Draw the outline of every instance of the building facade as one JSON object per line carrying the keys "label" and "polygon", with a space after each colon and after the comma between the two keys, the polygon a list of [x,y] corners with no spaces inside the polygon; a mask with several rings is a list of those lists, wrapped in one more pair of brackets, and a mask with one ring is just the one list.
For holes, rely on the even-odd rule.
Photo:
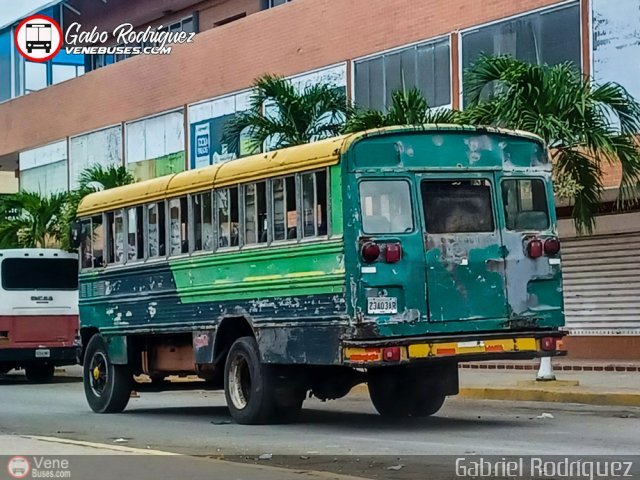
{"label": "building facade", "polygon": [[[349,98],[361,107],[386,108],[392,91],[404,85],[420,87],[431,107],[464,108],[463,72],[481,54],[509,54],[526,61],[551,64],[571,62],[600,82],[617,81],[640,99],[640,0],[479,0],[475,1],[407,0],[158,0],[151,2],[74,0],[43,3],[39,9],[56,12],[63,27],[79,21],[86,29],[108,30],[128,21],[138,30],[148,28],[197,33],[192,43],[173,46],[169,55],[121,55],[113,53],[54,59],[39,74],[16,57],[11,36],[19,18],[0,28],[0,145],[0,171],[19,171],[20,188],[48,192],[74,188],[81,170],[93,164],[124,165],[140,180],[213,163],[233,156],[222,142],[222,128],[231,117],[247,108],[251,81],[266,72],[287,76],[299,88],[318,81],[345,90]],[[567,325],[571,334],[566,342],[573,356],[640,359],[640,264],[633,257],[640,245],[640,212],[621,215],[613,213],[599,217],[594,235],[579,239],[568,220],[562,220]],[[612,168],[606,175],[606,201],[614,200],[620,173]],[[118,43],[112,38],[104,44],[112,47]]]}

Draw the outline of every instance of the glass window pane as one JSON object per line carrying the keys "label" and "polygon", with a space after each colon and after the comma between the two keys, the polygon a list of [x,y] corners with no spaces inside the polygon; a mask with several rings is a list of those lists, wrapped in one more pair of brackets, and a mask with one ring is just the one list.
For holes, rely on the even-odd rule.
{"label": "glass window pane", "polygon": [[91,247],[92,247],[91,220],[84,220],[80,222],[81,228],[81,242],[79,250],[80,254],[81,267],[84,269],[93,267],[93,260]]}
{"label": "glass window pane", "polygon": [[543,181],[538,179],[511,179],[502,181],[502,194],[505,216],[506,228],[510,230],[522,231],[525,230],[546,230],[549,226],[549,219],[545,185]]}
{"label": "glass window pane", "polygon": [[212,250],[214,246],[213,210],[212,203],[212,195],[210,191],[201,195],[202,203],[202,249],[206,251]]}
{"label": "glass window pane", "polygon": [[382,181],[375,181],[363,181],[360,185],[360,197],[363,231],[367,233],[402,233],[411,231],[413,227],[413,221],[410,192],[408,182],[400,180]]}
{"label": "glass window pane", "polygon": [[366,106],[369,108],[377,110],[385,110],[384,72],[383,61],[383,57],[379,57],[369,60],[368,59],[369,67],[369,100]]}
{"label": "glass window pane", "polygon": [[370,96],[369,75],[369,65],[368,61],[355,62],[354,76],[355,74],[354,101],[356,106],[365,108],[369,106],[370,102],[369,100]]}
{"label": "glass window pane", "polygon": [[169,226],[171,234],[169,241],[170,248],[168,253],[171,255],[179,255],[182,251],[182,225],[180,211],[181,210],[180,199],[174,199],[169,201]]}
{"label": "glass window pane", "polygon": [[297,239],[297,234],[298,230],[297,226],[298,220],[298,198],[296,182],[294,176],[290,176],[285,179],[286,214],[287,234],[287,239]]}
{"label": "glass window pane", "polygon": [[198,251],[202,250],[202,200],[201,195],[194,195],[192,198],[192,207],[194,227],[194,251]]}
{"label": "glass window pane", "polygon": [[268,240],[268,226],[267,209],[266,186],[266,182],[261,182],[256,185],[256,198],[257,202],[256,206],[257,210],[257,243],[266,243]]}
{"label": "glass window pane", "polygon": [[257,242],[256,209],[256,184],[249,184],[244,187],[244,211],[245,221],[244,244],[253,244]]}
{"label": "glass window pane", "polygon": [[328,231],[327,224],[327,216],[328,212],[327,199],[327,178],[326,171],[316,172],[316,203],[317,235],[327,235]]}
{"label": "glass window pane", "polygon": [[316,236],[316,218],[315,181],[315,174],[311,173],[302,175],[302,184],[303,202],[302,206],[303,216],[303,237]]}
{"label": "glass window pane", "polygon": [[127,210],[127,260],[130,261],[135,260],[137,256],[137,236],[136,232],[137,222],[136,208],[131,208]]}
{"label": "glass window pane", "polygon": [[93,267],[102,267],[105,263],[104,241],[105,235],[103,223],[103,215],[99,215],[92,217],[92,245]]}
{"label": "glass window pane", "polygon": [[114,215],[114,234],[115,256],[115,263],[122,263],[124,259],[124,223],[122,211],[117,211]]}
{"label": "glass window pane", "polygon": [[490,183],[486,180],[457,181],[447,180],[445,181],[426,181],[422,182],[421,188],[426,228],[427,232],[435,234],[448,233],[494,232],[494,225]]}
{"label": "glass window pane", "polygon": [[272,181],[273,197],[273,215],[274,219],[273,221],[274,225],[273,230],[274,240],[284,240],[286,237],[286,225],[285,221],[286,217],[285,190],[285,180],[281,178]]}
{"label": "glass window pane", "polygon": [[147,252],[147,256],[151,258],[159,256],[159,227],[158,204],[152,204],[147,206],[147,214],[148,222],[147,233],[148,237]]}
{"label": "glass window pane", "polygon": [[56,84],[77,77],[77,67],[74,65],[67,65],[57,64],[53,63],[52,66],[52,84]]}
{"label": "glass window pane", "polygon": [[391,105],[391,98],[394,91],[403,89],[403,84],[408,87],[406,79],[403,79],[401,68],[401,53],[399,52],[384,56],[385,80],[386,84],[385,89],[386,92],[385,105]]}
{"label": "glass window pane", "polygon": [[24,62],[25,70],[25,91],[35,91],[47,87],[47,63]]}
{"label": "glass window pane", "polygon": [[230,246],[231,243],[230,228],[231,230],[230,219],[229,190],[226,189],[215,192],[217,209],[218,229],[218,247],[222,247],[222,248]]}

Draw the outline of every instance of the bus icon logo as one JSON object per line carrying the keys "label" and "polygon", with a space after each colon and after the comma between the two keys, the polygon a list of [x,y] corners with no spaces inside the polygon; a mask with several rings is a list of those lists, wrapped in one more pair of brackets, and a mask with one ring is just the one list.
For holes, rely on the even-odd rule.
{"label": "bus icon logo", "polygon": [[57,22],[51,18],[43,15],[33,15],[23,20],[18,26],[15,31],[15,44],[18,51],[23,57],[30,61],[37,62],[44,62],[54,57],[62,47],[63,37],[61,29]]}
{"label": "bus icon logo", "polygon": [[30,464],[28,460],[24,457],[19,456],[15,456],[11,458],[10,457],[7,467],[8,472],[11,478],[18,479],[23,479],[27,477],[30,472]]}

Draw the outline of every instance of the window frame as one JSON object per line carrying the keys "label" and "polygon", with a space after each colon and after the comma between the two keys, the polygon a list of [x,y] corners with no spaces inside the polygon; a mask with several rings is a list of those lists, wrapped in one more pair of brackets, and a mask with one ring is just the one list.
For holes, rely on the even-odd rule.
{"label": "window frame", "polygon": [[[363,177],[358,180],[357,185],[358,204],[361,221],[362,231],[364,234],[377,236],[384,235],[389,235],[393,236],[398,235],[412,234],[416,231],[418,223],[416,221],[416,211],[414,199],[415,194],[413,186],[413,183],[409,177],[401,176],[384,176],[375,177]],[[401,181],[407,184],[409,196],[409,204],[411,208],[411,216],[412,226],[411,230],[402,232],[376,233],[370,233],[365,231],[363,217],[363,206],[361,200],[361,195],[360,188],[363,183],[372,181],[381,182]]]}
{"label": "window frame", "polygon": [[[535,231],[544,232],[550,230],[553,223],[549,199],[548,184],[544,177],[528,176],[507,176],[500,179],[500,199],[499,197],[504,223],[503,227],[507,232],[519,233]],[[510,229],[507,225],[507,220],[506,205],[504,202],[503,184],[509,181],[531,181],[533,186],[533,181],[538,181],[542,183],[545,195],[544,197],[546,210],[545,211],[547,222],[545,229]],[[530,210],[533,211],[540,211],[538,210]]]}
{"label": "window frame", "polygon": [[[496,209],[499,203],[496,196],[495,183],[493,179],[488,177],[481,176],[476,178],[468,177],[445,177],[421,178],[418,185],[418,192],[420,195],[420,208],[422,212],[422,219],[425,235],[468,235],[485,234],[498,235],[501,227]],[[422,196],[422,182],[440,182],[471,181],[473,180],[483,180],[488,182],[490,195],[492,220],[493,224],[493,230],[489,231],[471,232],[451,232],[435,233],[429,232],[427,227],[425,206]]]}

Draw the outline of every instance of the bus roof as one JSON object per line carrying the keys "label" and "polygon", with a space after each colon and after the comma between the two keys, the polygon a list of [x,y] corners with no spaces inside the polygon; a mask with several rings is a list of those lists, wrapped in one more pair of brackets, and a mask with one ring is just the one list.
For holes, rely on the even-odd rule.
{"label": "bus roof", "polygon": [[229,160],[205,167],[186,171],[90,194],[82,199],[77,211],[79,218],[109,210],[146,203],[179,196],[188,193],[208,190],[273,177],[334,165],[339,162],[340,155],[348,150],[352,144],[363,138],[394,133],[428,131],[479,131],[524,137],[543,143],[542,138],[527,132],[484,127],[449,125],[423,125],[419,126],[395,126],[372,129],[352,134],[344,135],[306,144],[253,155],[234,160]]}
{"label": "bus roof", "polygon": [[58,249],[46,248],[17,248],[13,249],[0,249],[0,259],[7,258],[70,258],[77,259],[78,255],[77,254]]}

